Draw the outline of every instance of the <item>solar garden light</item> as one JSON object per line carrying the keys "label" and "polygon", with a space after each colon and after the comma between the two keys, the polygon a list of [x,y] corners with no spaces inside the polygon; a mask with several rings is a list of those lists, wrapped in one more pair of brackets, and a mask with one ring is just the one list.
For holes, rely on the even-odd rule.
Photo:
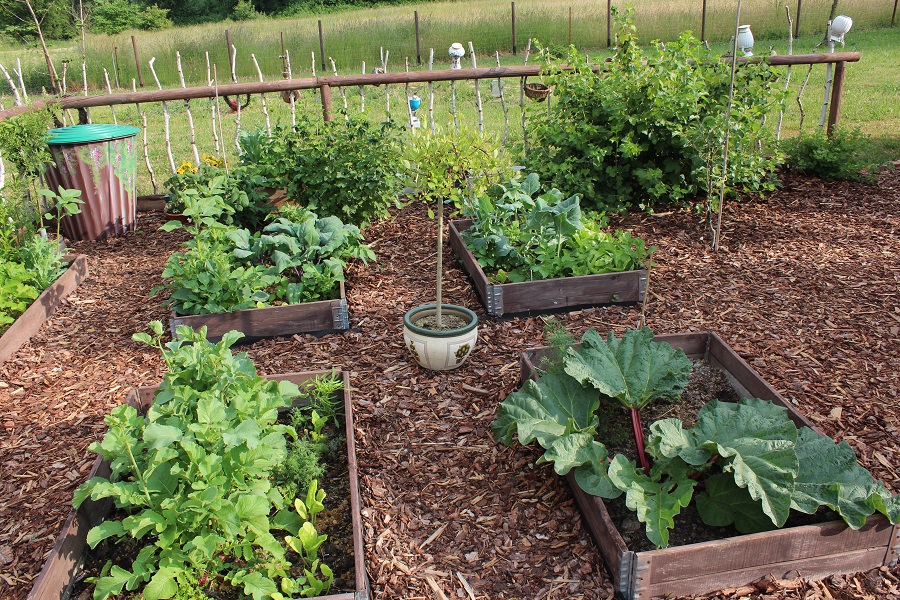
{"label": "solar garden light", "polygon": [[457,70],[461,69],[461,59],[465,54],[465,50],[461,43],[456,42],[451,45],[448,51],[451,58],[451,64],[450,69]]}
{"label": "solar garden light", "polygon": [[851,29],[853,21],[849,16],[844,15],[840,15],[830,22],[828,33],[829,42],[831,51],[833,52],[834,42],[839,42],[844,44],[844,36]]}
{"label": "solar garden light", "polygon": [[754,38],[749,25],[740,25],[738,28],[737,40],[736,45],[743,53],[744,57],[753,57],[752,49],[754,45]]}

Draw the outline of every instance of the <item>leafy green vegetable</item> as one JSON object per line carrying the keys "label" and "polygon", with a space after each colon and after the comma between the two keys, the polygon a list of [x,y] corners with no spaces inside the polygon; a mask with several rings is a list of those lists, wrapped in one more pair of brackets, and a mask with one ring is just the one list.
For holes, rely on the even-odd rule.
{"label": "leafy green vegetable", "polygon": [[[674,398],[682,392],[690,364],[682,352],[652,341],[653,333],[647,329],[604,340],[592,330],[585,334],[580,350],[568,349],[564,362],[565,373],[547,373],[537,381],[530,381],[500,403],[492,429],[496,440],[511,446],[516,435],[524,445],[536,440],[546,450],[538,462],[552,462],[559,475],[574,471],[575,481],[588,493],[612,499],[624,492],[626,505],[637,513],[638,519],[645,524],[648,538],[660,548],[667,545],[674,518],[691,500],[697,488],[697,511],[706,524],[717,526],[733,525],[741,532],[755,532],[783,526],[791,509],[812,514],[825,505],[840,514],[850,527],[859,528],[877,511],[894,523],[900,522],[900,499],[858,465],[851,448],[845,443],[837,444],[807,428],[797,429],[785,408],[760,399],[743,399],[736,403],[713,400],[700,409],[694,426],[686,429],[679,419],[663,419],[651,424],[644,455],[653,457],[653,464],[642,461],[641,468],[621,454],[609,461],[602,440],[597,440],[599,391],[603,401],[615,400],[636,411],[654,398]],[[592,385],[593,392],[579,385],[579,381]]]}
{"label": "leafy green vegetable", "polygon": [[655,248],[647,248],[643,240],[631,236],[629,232],[603,232],[604,220],[583,214],[579,197],[574,195],[567,198],[556,189],[540,194],[540,182],[537,174],[532,173],[523,178],[518,176],[491,188],[491,194],[477,196],[465,207],[465,214],[473,219],[472,225],[461,234],[465,242],[490,277],[498,283],[535,280],[624,271],[642,268]]}
{"label": "leafy green vegetable", "polygon": [[[178,339],[162,345],[162,323],[150,323],[155,336],[135,334],[135,339],[161,348],[168,371],[145,417],[126,404],[115,409],[105,418],[110,428],[102,441],[89,448],[112,462],[110,479],[94,477],[76,489],[74,501],[76,508],[87,499],[113,498],[126,515],[121,521],[106,521],[88,532],[88,543],[93,547],[106,538],[132,538],[144,545],[129,570],[113,565],[98,579],[95,598],[106,598],[124,589],[133,590],[143,587],[143,596],[149,600],[172,597],[181,585],[190,585],[200,573],[218,574],[256,599],[270,596],[279,590],[275,579],[288,580],[288,587],[306,584],[306,577],[290,580],[285,550],[272,533],[288,524],[283,518],[269,518],[285,507],[286,501],[271,484],[271,474],[286,453],[286,438],[297,435],[292,427],[277,424],[278,409],[289,405],[300,389],[293,383],[271,381],[257,375],[252,362],[243,354],[232,355],[230,347],[242,334],[229,331],[217,345],[207,341],[205,327],[197,333],[187,326],[179,328]],[[314,493],[313,503],[320,502],[323,494]]]}
{"label": "leafy green vegetable", "polygon": [[564,371],[581,384],[589,384],[605,398],[614,400],[630,410],[632,420],[634,437],[642,465],[646,471],[650,466],[644,451],[643,430],[638,412],[651,401],[664,398],[673,399],[679,396],[687,383],[687,377],[692,365],[682,350],[672,348],[670,344],[653,342],[654,334],[649,328],[639,330],[629,330],[620,338],[615,338],[611,332],[605,341],[593,330],[589,330],[583,335],[581,347],[577,350],[570,348],[564,360]]}

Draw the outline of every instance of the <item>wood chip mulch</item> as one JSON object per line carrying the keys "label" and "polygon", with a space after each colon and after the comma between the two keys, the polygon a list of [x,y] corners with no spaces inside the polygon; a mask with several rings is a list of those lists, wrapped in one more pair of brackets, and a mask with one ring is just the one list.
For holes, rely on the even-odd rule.
{"label": "wood chip mulch", "polygon": [[[539,316],[482,320],[478,345],[464,368],[448,373],[425,372],[413,362],[402,344],[402,314],[433,295],[434,233],[423,207],[413,204],[365,231],[379,259],[373,265],[350,267],[347,286],[353,331],[319,338],[304,336],[258,342],[246,348],[264,374],[334,367],[352,370],[369,576],[377,599],[488,598],[596,599],[613,597],[610,580],[564,483],[545,466],[536,467],[536,450],[495,444],[489,429],[498,402],[518,386],[518,353],[543,342],[543,321]],[[827,433],[852,445],[864,466],[896,492],[900,490],[900,301],[900,170],[884,171],[876,186],[784,176],[782,189],[768,196],[727,205],[722,250],[711,251],[708,228],[696,211],[684,210],[626,217],[615,222],[657,246],[646,323],[657,332],[714,330]],[[152,319],[168,320],[159,300],[146,297],[184,234],[158,232],[163,216],[140,213],[137,232],[107,242],[75,242],[74,249],[89,256],[90,276],[33,340],[0,369],[0,598],[25,598],[69,511],[73,490],[85,478],[93,459],[86,446],[104,433],[103,415],[122,402],[129,388],[157,383],[163,370],[157,353],[129,339]],[[772,579],[714,595],[719,598],[866,599],[898,597],[899,568],[812,581]],[[612,306],[571,312],[558,317],[579,335],[588,327],[619,332],[639,324],[641,306]],[[485,313],[448,248],[444,256],[446,300]]]}

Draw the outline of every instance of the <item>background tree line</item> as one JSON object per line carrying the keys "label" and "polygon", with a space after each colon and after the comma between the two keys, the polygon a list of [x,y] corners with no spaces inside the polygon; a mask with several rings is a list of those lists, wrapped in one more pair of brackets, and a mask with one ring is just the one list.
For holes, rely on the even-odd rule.
{"label": "background tree line", "polygon": [[87,32],[105,34],[115,34],[128,29],[157,30],[177,25],[186,25],[230,19],[237,21],[264,16],[293,16],[345,8],[408,3],[403,0],[0,0],[0,35],[24,42],[33,42],[38,36],[32,9],[46,39],[70,39],[79,35],[82,14]]}

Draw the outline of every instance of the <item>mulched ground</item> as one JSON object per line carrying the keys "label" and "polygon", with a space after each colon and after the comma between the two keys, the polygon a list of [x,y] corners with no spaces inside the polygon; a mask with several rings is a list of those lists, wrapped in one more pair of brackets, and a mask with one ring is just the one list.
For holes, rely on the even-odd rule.
{"label": "mulched ground", "polygon": [[[497,446],[489,434],[497,403],[518,385],[518,353],[543,342],[542,318],[483,319],[477,347],[464,368],[448,373],[423,372],[409,357],[402,344],[402,313],[432,297],[433,226],[420,206],[412,205],[365,232],[378,256],[377,264],[350,270],[347,283],[353,332],[316,338],[305,336],[259,342],[246,347],[264,374],[336,366],[352,371],[368,565],[376,599],[610,598],[613,588],[564,483],[547,468],[534,466],[535,449]],[[785,176],[783,190],[727,206],[722,250],[714,254],[699,213],[686,210],[628,217],[618,222],[658,247],[646,317],[654,331],[714,330],[825,431],[855,447],[862,464],[895,491],[900,491],[900,301],[900,170],[884,172],[875,186]],[[103,417],[133,387],[158,382],[163,367],[155,352],[129,340],[152,319],[168,319],[157,300],[147,300],[149,289],[158,284],[165,259],[178,246],[183,234],[158,232],[161,215],[139,214],[138,232],[108,242],[74,243],[75,250],[89,255],[90,277],[38,334],[0,372],[0,598],[24,598],[69,509],[72,493],[94,460],[85,448],[104,433]],[[718,595],[727,598],[897,598],[900,568],[815,581],[771,581]],[[578,335],[588,327],[619,332],[639,324],[640,306],[598,308],[559,315]],[[447,300],[484,312],[449,251],[445,255]]]}

